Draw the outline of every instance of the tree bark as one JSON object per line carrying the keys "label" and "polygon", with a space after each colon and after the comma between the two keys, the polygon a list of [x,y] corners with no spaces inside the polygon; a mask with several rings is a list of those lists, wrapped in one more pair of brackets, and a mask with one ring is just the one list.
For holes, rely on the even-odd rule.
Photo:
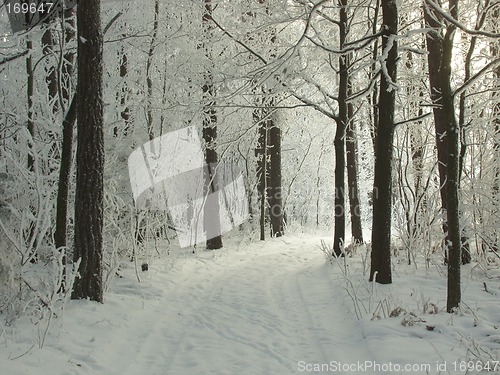
{"label": "tree bark", "polygon": [[397,46],[396,37],[398,30],[398,11],[396,2],[392,0],[381,0],[383,20],[382,51],[388,57],[381,63],[386,65],[381,74],[379,100],[379,119],[375,139],[375,165],[373,199],[373,218],[371,264],[370,279],[383,284],[392,283],[391,260],[392,178],[393,143],[394,133],[394,120],[396,93],[394,85],[397,78]]}
{"label": "tree bark", "polygon": [[[75,53],[69,50],[64,53],[64,60],[62,65],[61,86],[61,93],[63,104],[63,108],[67,103],[69,108],[63,120],[62,129],[62,139],[58,188],[56,200],[56,222],[54,236],[56,249],[61,249],[67,246],[68,199],[70,186],[73,152],[74,132],[74,128],[76,120],[76,110],[77,104],[75,96],[71,100],[71,82],[73,75],[73,68],[75,57]],[[75,38],[76,32],[75,8],[70,8],[65,15],[65,23],[64,32],[65,44],[69,43]],[[65,253],[62,258],[63,272],[63,281],[61,291],[65,290],[66,269],[65,265],[67,260]]]}
{"label": "tree bark", "polygon": [[267,175],[268,147],[267,149],[268,141],[268,119],[264,117],[265,111],[260,108],[253,111],[253,115],[254,121],[258,124],[258,138],[257,145],[255,149],[255,155],[257,159],[256,178],[257,176],[257,187],[259,198],[260,213],[259,218],[260,240],[264,241],[266,236],[265,232],[266,228],[267,185]]}
{"label": "tree bark", "polygon": [[[68,112],[63,121],[63,134],[61,158],[56,206],[56,227],[54,237],[56,249],[60,249],[67,246],[67,226],[68,204],[68,199],[71,173],[71,169],[73,149],[74,127],[76,120],[76,105],[77,101],[75,96],[71,103]],[[63,264],[65,264],[65,260],[64,258]]]}
{"label": "tree bark", "polygon": [[[338,104],[339,108],[338,117],[336,120],[336,131],[334,140],[335,160],[335,167],[334,176],[335,180],[334,199],[334,233],[333,256],[344,256],[345,236],[345,213],[346,209],[345,204],[345,172],[346,168],[345,153],[345,144],[346,130],[348,119],[347,101],[348,87],[348,55],[342,53],[339,57],[339,96]],[[347,24],[348,20],[347,9],[347,0],[339,0],[339,4],[340,8],[339,13],[339,49],[342,50],[346,41],[347,35]]]}
{"label": "tree bark", "polygon": [[[217,174],[218,156],[216,149],[217,133],[217,116],[215,108],[215,88],[213,84],[213,77],[211,69],[212,63],[212,57],[209,49],[205,43],[204,47],[206,56],[210,62],[204,77],[205,82],[202,88],[204,105],[203,132],[203,138],[206,146],[205,155],[205,159],[207,166],[205,173],[205,194],[213,194],[218,197],[219,193],[218,178]],[[204,211],[204,220],[207,238],[206,243],[207,249],[214,250],[223,247],[220,226],[220,214],[218,200],[217,198],[212,204],[206,204]],[[207,36],[211,35],[211,30],[212,4],[211,0],[204,0],[204,10],[202,22]]]}
{"label": "tree bark", "polygon": [[34,155],[35,151],[34,144],[35,129],[33,104],[34,86],[33,57],[32,59],[33,43],[29,35],[26,46],[28,53],[26,60],[26,64],[27,84],[26,88],[27,102],[28,107],[27,114],[27,129],[31,139],[29,142],[27,167],[29,171],[34,172]]}
{"label": "tree bark", "polygon": [[281,160],[281,130],[274,119],[270,118],[269,137],[269,144],[268,149],[269,155],[268,192],[268,197],[271,231],[271,237],[281,237],[284,231],[283,224],[282,195],[282,183]]}
{"label": "tree bark", "polygon": [[[58,112],[60,108],[59,104],[58,87],[56,68],[53,64],[47,70],[46,82],[47,84],[49,100],[49,104],[52,109],[52,113],[54,114]],[[49,56],[53,54],[54,44],[54,40],[52,32],[51,23],[52,19],[49,17],[44,20],[45,31],[42,36],[42,49],[44,57],[49,58],[46,60],[50,61],[52,60]]]}
{"label": "tree bark", "polygon": [[[443,231],[445,235],[445,262],[449,262],[449,255],[447,249],[447,245],[450,240],[448,205],[453,199],[448,197],[450,178],[447,173],[455,167],[448,165],[449,157],[449,151],[448,147],[449,143],[454,141],[448,139],[450,134],[449,131],[451,126],[460,132],[460,127],[455,117],[454,99],[452,97],[453,106],[449,103],[445,103],[446,95],[452,95],[451,84],[451,78],[444,78],[448,73],[451,77],[451,61],[448,67],[445,58],[451,59],[451,51],[444,50],[447,37],[453,37],[453,35],[442,35],[443,28],[439,20],[441,17],[434,12],[431,5],[426,1],[424,4],[424,18],[426,27],[430,29],[426,37],[428,57],[429,80],[431,91],[431,100],[433,104],[433,108],[438,158],[438,167],[440,183],[440,192],[442,205],[443,221]],[[461,245],[462,249],[460,257],[463,264],[469,263],[471,259],[467,243],[468,239],[461,235]],[[465,151],[465,146],[462,150],[458,150],[459,155],[457,156],[459,172],[457,178],[457,187],[459,187],[460,181],[460,161]],[[452,110],[453,116],[452,120],[447,110]],[[452,7],[453,0],[450,0],[450,10]],[[453,121],[454,125],[450,125],[450,121]],[[450,69],[450,73],[445,70]],[[449,28],[447,32],[451,32]]]}
{"label": "tree bark", "polygon": [[103,303],[103,225],[104,195],[103,182],[104,160],[103,113],[103,61],[102,57],[103,49],[103,38],[101,30],[100,11],[100,0],[87,0],[78,3],[77,12],[78,46],[77,55],[78,66],[77,125],[78,136],[77,147],[77,169],[75,207],[75,224],[74,261],[81,260],[79,272],[80,277],[75,280],[74,289],[72,295],[73,299],[88,299]]}
{"label": "tree bark", "polygon": [[[493,145],[494,153],[494,164],[492,196],[493,196],[494,208],[493,213],[497,218],[500,217],[500,89],[492,93],[494,106],[493,111],[494,124],[495,128],[494,133],[494,141]],[[492,242],[490,246],[494,251],[498,252],[500,248],[500,236],[498,230],[494,230]],[[491,56],[500,56],[500,50],[498,40],[497,43],[491,42]],[[497,82],[500,82],[500,65],[498,65],[494,70],[494,75]],[[497,7],[493,14],[493,19],[497,19],[500,15],[500,9]],[[497,33],[500,29],[500,25],[498,25],[495,30]],[[499,225],[497,220],[497,222],[496,229]]]}
{"label": "tree bark", "polygon": [[[449,23],[443,38],[440,78],[442,90],[442,105],[446,127],[447,141],[447,177],[446,194],[448,233],[448,239],[446,246],[448,253],[448,277],[447,300],[447,311],[451,312],[458,307],[461,301],[460,274],[461,248],[461,235],[459,219],[459,198],[458,194],[459,182],[459,130],[457,120],[455,116],[454,96],[451,87],[451,68],[453,44],[456,28],[454,24]],[[457,19],[458,13],[458,0],[450,0],[449,3],[450,14],[452,18]]]}
{"label": "tree bark", "polygon": [[[346,154],[347,166],[348,188],[348,192],[350,208],[351,226],[351,230],[352,240],[354,244],[360,244],[364,243],[362,225],[361,204],[359,196],[358,179],[358,162],[357,141],[355,129],[354,109],[352,103],[348,103],[347,114],[348,112],[348,125],[346,131]],[[351,84],[349,79],[348,86],[348,96],[351,95]]]}
{"label": "tree bark", "polygon": [[[424,5],[424,12],[425,26],[430,29],[426,35],[426,40],[428,55],[428,65],[431,101],[433,105],[434,122],[438,161],[438,166],[443,217],[446,217],[447,191],[447,178],[446,174],[447,166],[447,138],[445,120],[445,114],[443,110],[443,90],[441,76],[441,57],[443,53],[443,37],[441,33],[442,26],[438,21],[439,17],[430,7],[426,1]],[[443,220],[443,231],[447,234],[447,221]]]}
{"label": "tree bark", "polygon": [[154,52],[158,32],[159,22],[159,0],[155,0],[155,9],[153,27],[153,34],[151,39],[147,57],[146,68],[147,97],[147,106],[146,115],[148,136],[150,141],[154,139],[155,136],[153,120],[152,100],[153,94],[153,80],[151,71],[152,67]]}
{"label": "tree bark", "polygon": [[[269,214],[270,230],[271,237],[281,237],[284,233],[284,220],[282,190],[281,143],[281,129],[273,117],[274,105],[276,101],[276,97],[272,87],[271,89],[264,84],[254,91],[260,90],[263,94],[261,108],[254,110],[253,115],[254,119],[259,125],[259,134],[258,144],[255,150],[255,154],[257,158],[257,169],[258,189],[260,197],[260,239],[265,241],[265,232],[267,213]],[[275,59],[276,55],[275,47],[276,38],[275,29],[269,31],[265,31],[262,39],[266,40],[267,44],[271,47],[271,57]],[[268,4],[266,4],[267,0],[257,0],[258,4],[265,5],[265,10],[267,15],[271,14]],[[252,11],[250,16],[255,17],[255,15]]]}

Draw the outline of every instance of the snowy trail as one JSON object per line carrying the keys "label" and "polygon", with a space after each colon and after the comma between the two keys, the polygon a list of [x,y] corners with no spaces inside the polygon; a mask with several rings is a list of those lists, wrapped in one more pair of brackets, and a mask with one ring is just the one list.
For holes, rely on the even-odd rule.
{"label": "snowy trail", "polygon": [[[218,258],[209,253],[204,253],[195,261],[183,265],[184,280],[161,280],[155,285],[170,285],[153,306],[134,320],[100,352],[108,354],[99,362],[101,370],[109,374],[282,374],[300,373],[298,363],[309,364],[358,359],[368,359],[368,350],[362,342],[362,335],[344,302],[345,298],[324,264],[323,255],[308,242],[294,243],[279,239],[262,249],[258,244],[238,252],[221,252]],[[153,277],[169,279],[172,275],[159,274]],[[135,361],[122,361],[133,356]],[[123,344],[116,348],[116,340]],[[120,337],[127,331],[129,337]]]}
{"label": "snowy trail", "polygon": [[54,358],[50,366],[52,374],[191,375],[213,374],[222,375],[283,374],[314,373],[305,369],[305,365],[328,364],[333,360],[350,363],[372,359],[359,324],[350,311],[352,307],[343,290],[340,282],[333,280],[331,270],[325,264],[324,256],[318,248],[319,239],[298,238],[277,239],[238,247],[229,245],[226,249],[181,258],[172,269],[165,265],[153,264],[148,272],[141,274],[143,282],[139,284],[133,277],[133,269],[124,270],[125,277],[117,280],[103,305],[81,301],[73,301],[68,307],[60,333],[57,337],[50,337],[43,352],[31,352],[21,366],[9,361],[8,374],[30,373],[29,368],[42,369],[48,357]]}

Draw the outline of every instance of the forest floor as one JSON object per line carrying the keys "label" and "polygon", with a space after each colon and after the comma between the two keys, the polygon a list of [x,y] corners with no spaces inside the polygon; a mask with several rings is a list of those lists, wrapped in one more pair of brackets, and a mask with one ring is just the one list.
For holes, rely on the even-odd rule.
{"label": "forest floor", "polygon": [[486,271],[477,264],[464,267],[464,308],[456,314],[446,314],[446,280],[441,266],[417,267],[396,263],[393,285],[383,286],[366,281],[367,252],[360,251],[336,264],[329,264],[320,248],[321,240],[332,241],[327,238],[296,235],[266,241],[249,243],[229,241],[222,250],[179,254],[173,259],[154,259],[146,272],[139,271],[141,282],[137,282],[133,263],[123,263],[102,305],[86,301],[68,301],[62,317],[51,319],[49,332],[45,329],[49,320],[20,319],[12,327],[4,327],[0,344],[0,374],[125,374],[135,375],[268,374],[332,373],[345,374],[460,374],[499,371],[500,335],[500,281],[498,268]]}

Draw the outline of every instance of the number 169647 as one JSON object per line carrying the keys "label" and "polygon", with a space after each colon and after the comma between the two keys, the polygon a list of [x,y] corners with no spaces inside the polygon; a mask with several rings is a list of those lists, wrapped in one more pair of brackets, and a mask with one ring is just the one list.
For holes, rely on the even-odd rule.
{"label": "number 169647", "polygon": [[32,2],[28,3],[28,2],[15,1],[13,2],[7,2],[5,5],[7,13],[12,14],[30,14],[34,15],[38,13],[41,15],[50,13],[54,5],[54,2],[37,2],[39,3]]}

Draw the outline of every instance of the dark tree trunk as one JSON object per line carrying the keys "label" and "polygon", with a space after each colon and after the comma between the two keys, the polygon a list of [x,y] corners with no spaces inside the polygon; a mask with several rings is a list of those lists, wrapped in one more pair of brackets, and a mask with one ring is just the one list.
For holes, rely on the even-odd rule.
{"label": "dark tree trunk", "polygon": [[[273,117],[274,106],[276,99],[273,89],[268,87],[265,84],[255,90],[262,92],[261,108],[256,109],[253,114],[254,121],[259,125],[258,143],[255,149],[255,154],[257,158],[257,168],[258,190],[260,197],[260,239],[265,240],[266,219],[269,217],[271,237],[281,237],[284,233],[284,219],[282,193],[281,150],[281,129]],[[276,58],[276,53],[275,48],[276,38],[275,29],[265,30],[261,37],[270,47],[270,55],[272,59]],[[258,4],[265,5],[265,12],[269,16],[271,12],[266,0],[257,0]],[[255,13],[251,12],[251,16],[255,18]]]}
{"label": "dark tree trunk", "polygon": [[[34,92],[34,86],[35,82],[33,66],[33,59],[32,55],[33,51],[33,43],[28,34],[27,38],[26,47],[28,52],[26,60],[26,65],[27,83],[26,87],[27,103],[27,128],[29,136],[28,144],[27,167],[28,171],[35,172],[35,155],[36,151],[35,146],[35,126],[34,115],[35,115],[33,98]],[[35,226],[33,222],[32,222],[27,229],[24,235],[27,242],[33,244],[34,253],[30,260],[33,264],[37,262],[37,248]],[[36,217],[37,213],[35,205],[30,205],[30,209],[32,217]],[[26,15],[28,18],[28,13]]]}
{"label": "dark tree trunk", "polygon": [[[441,34],[441,24],[438,22],[439,16],[429,8],[428,4],[424,4],[424,16],[426,27],[431,30],[426,34],[426,39],[428,55],[428,65],[430,88],[430,93],[433,109],[438,162],[438,166],[440,186],[440,193],[442,205],[443,217],[446,217],[447,187],[447,179],[446,175],[447,167],[447,139],[445,119],[445,115],[443,109],[443,90],[441,76],[441,59],[443,52],[443,37]],[[443,223],[443,230],[447,234],[447,223],[445,219]]]}
{"label": "dark tree trunk", "polygon": [[[444,50],[445,36],[442,35],[442,26],[438,19],[441,19],[427,2],[424,5],[424,16],[426,27],[430,29],[426,36],[428,56],[428,62],[429,78],[431,93],[431,100],[433,104],[433,109],[438,160],[438,166],[443,217],[443,230],[445,237],[444,241],[445,245],[445,262],[448,262],[448,253],[446,247],[449,240],[448,203],[449,202],[448,195],[450,178],[447,174],[451,167],[447,165],[449,158],[448,141],[449,131],[449,118],[445,108],[445,92],[449,89],[451,94],[451,88],[444,87],[451,84],[443,79],[445,66],[444,57],[445,52]],[[461,235],[461,245],[464,250],[460,260],[465,264],[470,262],[470,253],[467,244],[467,238]],[[451,108],[454,114],[454,104]],[[457,157],[460,165],[460,156]],[[455,117],[453,122],[457,123]],[[461,152],[465,152],[464,147]],[[459,184],[459,175],[457,183]]]}
{"label": "dark tree trunk", "polygon": [[[494,134],[494,141],[493,145],[494,153],[493,192],[493,198],[494,206],[493,213],[497,218],[500,217],[500,90],[498,90],[493,92],[493,102],[494,103],[493,113],[495,129]],[[490,246],[494,251],[498,252],[500,248],[500,236],[498,230],[494,230],[492,242]],[[491,56],[500,56],[500,49],[497,43],[491,43]],[[498,83],[500,80],[500,65],[498,65],[494,70],[494,75]],[[498,19],[500,14],[500,10],[497,8],[494,13],[494,19]],[[495,31],[500,30],[500,24]],[[497,229],[499,225],[497,220]]]}
{"label": "dark tree trunk", "polygon": [[149,140],[153,140],[155,136],[153,120],[152,100],[153,94],[153,86],[152,67],[154,51],[156,44],[157,37],[159,24],[159,0],[155,0],[155,10],[153,26],[153,32],[148,52],[146,66],[147,99],[147,108],[146,112],[147,122],[147,129],[149,137]]}
{"label": "dark tree trunk", "polygon": [[[203,138],[206,145],[205,155],[205,159],[207,166],[205,170],[205,174],[206,194],[213,194],[218,197],[220,188],[218,181],[218,173],[217,171],[218,157],[215,147],[215,143],[217,139],[216,113],[212,103],[207,105],[205,109],[205,117],[203,127]],[[207,238],[206,243],[206,248],[212,250],[223,247],[220,226],[220,215],[218,199],[207,200],[204,211],[204,223]],[[205,95],[211,95],[213,88],[212,84],[205,84],[203,90]]]}
{"label": "dark tree trunk", "polygon": [[[359,197],[358,180],[358,167],[357,142],[355,130],[354,111],[352,103],[348,103],[348,116],[349,122],[346,131],[346,153],[347,165],[348,187],[348,193],[350,206],[351,226],[351,230],[352,240],[354,244],[359,244],[364,243],[362,225],[361,205]],[[349,96],[351,92],[349,88],[348,92]]]}
{"label": "dark tree trunk", "polygon": [[[370,129],[371,136],[374,148],[375,148],[375,135],[377,131],[379,119],[378,102],[378,86],[377,82],[374,82],[373,89],[369,97],[369,102],[371,110],[370,115],[372,121],[372,125]],[[377,39],[374,44],[372,52],[372,62],[370,72],[370,80],[376,80],[377,63],[379,50],[379,40]],[[376,0],[374,11],[373,20],[370,20],[372,30],[372,34],[376,34],[378,31],[378,21],[380,9],[380,0]]]}
{"label": "dark tree trunk", "polygon": [[33,142],[34,142],[35,131],[34,114],[33,104],[34,86],[33,57],[32,59],[33,43],[28,35],[27,45],[26,46],[28,53],[26,60],[27,88],[27,102],[28,106],[27,117],[27,129],[31,139],[29,142],[27,167],[29,171],[34,172],[34,154],[35,150]]}
{"label": "dark tree trunk", "polygon": [[[461,300],[460,275],[461,249],[461,235],[459,219],[459,198],[458,194],[459,182],[459,132],[457,120],[455,116],[454,96],[451,87],[451,68],[453,43],[456,27],[450,23],[447,27],[446,33],[443,38],[440,76],[442,91],[442,101],[447,137],[447,175],[446,196],[448,232],[448,240],[446,244],[448,255],[448,278],[447,311],[451,312],[459,306]],[[450,16],[457,20],[458,12],[458,0],[449,0]]]}
{"label": "dark tree trunk", "polygon": [[[210,49],[205,45],[204,47],[206,56],[210,62],[205,75],[205,82],[202,88],[204,105],[203,132],[203,138],[206,146],[205,155],[205,159],[207,166],[205,173],[206,194],[210,194],[219,195],[218,177],[217,173],[218,157],[216,149],[217,133],[217,116],[215,108],[215,88],[213,84],[213,78],[211,70],[212,63]],[[204,211],[204,220],[207,238],[206,243],[207,249],[214,250],[223,247],[220,226],[220,215],[218,199],[211,201],[207,200]],[[211,0],[204,0],[204,11],[202,20],[207,36],[211,35],[211,30],[212,4]]]}
{"label": "dark tree trunk", "polygon": [[130,109],[127,102],[128,100],[128,90],[125,82],[128,71],[128,58],[126,53],[122,47],[121,53],[120,70],[120,78],[122,79],[123,85],[121,92],[120,103],[122,107],[121,117],[124,122],[124,128],[123,133],[126,137],[129,131],[130,121]]}
{"label": "dark tree trunk", "polygon": [[[348,89],[348,55],[344,54],[339,56],[339,102],[338,100],[339,110],[338,117],[336,120],[336,131],[334,140],[335,160],[335,167],[334,176],[335,180],[334,199],[334,233],[333,256],[343,256],[345,243],[345,225],[346,221],[345,216],[345,171],[346,167],[345,152],[345,144],[346,130],[348,119],[347,99]],[[347,36],[347,24],[348,20],[347,9],[347,0],[339,0],[340,10],[339,16],[340,20],[339,25],[339,45],[341,51],[344,47]]]}
{"label": "dark tree trunk", "polygon": [[267,146],[268,144],[268,119],[264,117],[265,110],[261,109],[256,109],[253,113],[254,121],[259,124],[258,126],[258,138],[257,145],[255,149],[255,155],[257,159],[257,167],[256,171],[257,179],[257,188],[259,196],[260,208],[259,222],[260,234],[260,240],[265,241],[266,217],[267,187],[267,174],[268,166],[267,168],[268,150]]}
{"label": "dark tree trunk", "polygon": [[73,139],[74,127],[76,119],[76,105],[78,99],[74,98],[63,121],[63,134],[61,158],[56,208],[56,214],[55,245],[57,249],[66,247],[67,243],[67,226],[68,200],[71,172],[73,148]]}
{"label": "dark tree trunk", "polygon": [[392,283],[391,260],[391,224],[392,202],[392,167],[393,153],[394,121],[396,90],[392,85],[397,80],[397,44],[395,37],[398,31],[398,12],[396,2],[392,0],[381,0],[383,20],[382,50],[388,55],[384,62],[387,73],[382,73],[380,83],[379,106],[379,119],[375,139],[375,165],[373,199],[373,218],[371,264],[370,279],[383,284]]}
{"label": "dark tree trunk", "polygon": [[268,145],[269,158],[268,189],[268,196],[269,210],[271,229],[271,237],[278,237],[282,236],[284,231],[283,224],[282,197],[282,184],[281,161],[281,130],[274,120],[270,117],[269,138],[269,147]]}
{"label": "dark tree trunk", "polygon": [[103,48],[103,39],[101,30],[100,11],[100,0],[87,0],[78,4],[77,13],[78,47],[77,53],[78,69],[77,120],[78,139],[77,144],[77,172],[75,207],[75,229],[74,258],[75,262],[81,260],[79,271],[80,277],[75,280],[74,289],[72,295],[73,299],[88,299],[103,303],[103,180],[104,158],[103,119],[103,62],[102,58]]}

